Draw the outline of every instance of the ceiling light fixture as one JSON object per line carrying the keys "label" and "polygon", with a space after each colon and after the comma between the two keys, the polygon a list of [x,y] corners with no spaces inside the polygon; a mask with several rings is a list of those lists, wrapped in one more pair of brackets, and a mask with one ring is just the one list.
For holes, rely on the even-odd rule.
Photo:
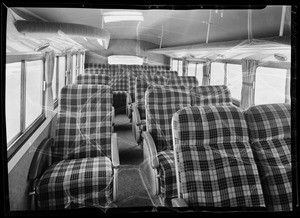
{"label": "ceiling light fixture", "polygon": [[108,63],[111,64],[117,64],[134,65],[143,65],[144,59],[136,56],[119,55],[112,55],[108,57]]}
{"label": "ceiling light fixture", "polygon": [[141,12],[123,11],[116,11],[112,12],[107,12],[103,14],[103,18],[105,23],[113,22],[126,21],[142,21],[144,20],[143,16]]}

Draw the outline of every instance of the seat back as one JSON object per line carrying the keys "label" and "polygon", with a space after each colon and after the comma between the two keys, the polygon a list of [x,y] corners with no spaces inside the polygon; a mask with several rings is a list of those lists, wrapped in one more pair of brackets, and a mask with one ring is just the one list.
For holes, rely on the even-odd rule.
{"label": "seat back", "polygon": [[162,76],[151,75],[142,74],[144,75],[138,75],[135,80],[135,104],[137,107],[139,112],[140,118],[140,119],[144,119],[146,118],[145,109],[145,93],[149,85],[167,85],[168,79]]}
{"label": "seat back", "polygon": [[292,210],[292,182],[291,159],[291,116],[290,111],[292,107],[288,104],[270,104],[266,105],[258,105],[250,107],[245,113],[245,116],[248,123],[249,133],[252,148],[258,165],[266,201],[267,209],[274,211],[287,211]]}
{"label": "seat back", "polygon": [[71,84],[63,87],[60,93],[55,142],[53,149],[53,160],[55,161],[59,160],[104,156],[111,157],[111,150],[112,104],[111,87],[104,85]]}
{"label": "seat back", "polygon": [[128,84],[128,75],[125,70],[121,70],[117,69],[119,70],[113,70],[110,72],[111,82],[112,91],[129,91]]}
{"label": "seat back", "polygon": [[167,70],[163,71],[156,71],[156,75],[160,76],[164,76],[168,78],[173,77],[177,77],[178,76],[178,72],[176,71],[172,71]]}
{"label": "seat back", "polygon": [[191,101],[190,96],[189,89],[183,86],[171,86],[155,85],[151,85],[147,90],[145,95],[146,107],[146,129],[152,136],[156,146],[157,152],[168,150],[173,150],[172,135],[171,121],[173,114],[181,108],[191,105]]}
{"label": "seat back", "polygon": [[220,85],[221,86],[215,85],[217,86],[204,86],[192,87],[191,89],[192,105],[195,106],[209,105],[222,104],[232,104],[232,100],[230,90],[226,87],[228,86]]}
{"label": "seat back", "polygon": [[257,167],[255,163],[249,141],[247,125],[242,112],[240,108],[233,106],[192,106],[181,109],[174,114],[172,121],[172,127],[174,147],[174,153],[178,188],[180,197],[186,200],[189,206],[208,207],[265,207],[264,199]]}
{"label": "seat back", "polygon": [[80,74],[76,77],[75,84],[95,84],[110,85],[110,77],[108,75],[102,74]]}
{"label": "seat back", "polygon": [[198,85],[198,81],[196,77],[194,76],[179,76],[175,77],[170,77],[169,82],[168,80],[168,85],[172,85],[185,86],[190,88],[195,87],[199,86]]}
{"label": "seat back", "polygon": [[87,74],[104,74],[109,75],[109,71],[108,69],[98,68],[85,68],[84,73]]}

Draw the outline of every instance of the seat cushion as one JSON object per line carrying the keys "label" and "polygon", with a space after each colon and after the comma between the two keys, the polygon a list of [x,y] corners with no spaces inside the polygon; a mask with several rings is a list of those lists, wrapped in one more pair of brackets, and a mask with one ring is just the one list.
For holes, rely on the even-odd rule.
{"label": "seat cushion", "polygon": [[165,150],[167,151],[162,151],[158,153],[159,166],[158,170],[159,172],[160,190],[160,194],[162,198],[170,198],[177,197],[177,193],[176,178],[174,160],[174,152],[170,150]]}
{"label": "seat cushion", "polygon": [[47,169],[37,183],[36,189],[37,203],[39,208],[46,209],[70,209],[84,207],[107,207],[112,201],[112,175],[113,177],[112,165],[110,159],[106,157],[97,157],[95,158],[86,158],[60,161],[55,163]]}

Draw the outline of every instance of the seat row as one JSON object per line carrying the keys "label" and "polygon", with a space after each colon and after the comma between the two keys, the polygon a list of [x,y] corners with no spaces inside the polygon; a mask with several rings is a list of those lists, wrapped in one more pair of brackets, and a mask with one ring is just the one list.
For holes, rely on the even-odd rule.
{"label": "seat row", "polygon": [[278,104],[254,106],[245,111],[231,104],[192,106],[188,92],[183,92],[184,87],[178,87],[153,85],[148,87],[145,95],[146,107],[146,129],[143,133],[144,169],[151,185],[152,194],[160,196],[167,206],[172,199],[173,206],[182,206],[182,198],[186,202],[185,206],[204,207],[264,208],[274,211],[291,210],[292,206],[290,139],[290,104]]}
{"label": "seat row", "polygon": [[141,143],[141,134],[145,129],[145,122],[146,118],[145,109],[145,93],[149,85],[158,85],[183,87],[182,92],[189,93],[189,98],[191,98],[191,104],[194,105],[214,103],[222,104],[225,103],[232,103],[231,97],[229,89],[225,86],[198,86],[198,81],[196,77],[192,76],[183,76],[173,77],[167,78],[163,76],[151,75],[139,75],[135,80],[135,102],[130,104],[129,106],[132,112],[132,128],[135,138],[138,143]]}
{"label": "seat row", "polygon": [[122,64],[116,65],[105,64],[89,63],[85,63],[85,68],[93,68],[104,69],[115,70],[120,69],[134,71],[134,70],[141,71],[149,70],[152,71],[166,70],[170,70],[170,66],[168,65],[126,65]]}
{"label": "seat row", "polygon": [[[87,83],[84,81],[92,82],[91,78],[102,84],[112,85],[113,97],[117,100],[113,103],[118,112],[119,110],[123,112],[125,110],[126,106],[130,104],[134,98],[134,85],[135,79],[138,75],[149,74],[153,75],[154,74],[160,75],[162,74],[168,77],[172,75],[173,77],[178,75],[176,71],[142,71],[134,70],[112,69],[87,68],[86,67],[84,75],[80,75],[77,79],[77,83]],[[91,74],[106,75],[109,77],[101,76],[87,76]]]}
{"label": "seat row", "polygon": [[33,186],[31,194],[36,209],[68,209],[86,207],[108,208],[117,198],[118,186],[117,188],[118,180],[119,156],[116,133],[112,133],[112,94],[111,87],[106,85],[84,84],[71,84],[63,87],[60,93],[56,123],[56,131],[54,137],[45,139],[38,148],[33,159],[29,174],[29,178],[32,182]]}

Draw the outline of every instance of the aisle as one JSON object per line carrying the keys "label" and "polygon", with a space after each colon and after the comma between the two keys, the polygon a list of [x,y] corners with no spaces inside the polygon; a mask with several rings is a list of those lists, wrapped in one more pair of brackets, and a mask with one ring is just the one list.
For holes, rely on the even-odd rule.
{"label": "aisle", "polygon": [[132,133],[131,126],[130,122],[126,115],[120,114],[115,117],[115,126],[114,130],[117,134],[118,138],[118,144],[120,161],[119,178],[119,199],[117,203],[116,203],[118,207],[140,207],[149,206],[153,207],[162,206],[157,196],[152,196],[149,192],[149,184],[144,173],[143,168],[144,168],[143,161],[143,152],[136,142]]}

